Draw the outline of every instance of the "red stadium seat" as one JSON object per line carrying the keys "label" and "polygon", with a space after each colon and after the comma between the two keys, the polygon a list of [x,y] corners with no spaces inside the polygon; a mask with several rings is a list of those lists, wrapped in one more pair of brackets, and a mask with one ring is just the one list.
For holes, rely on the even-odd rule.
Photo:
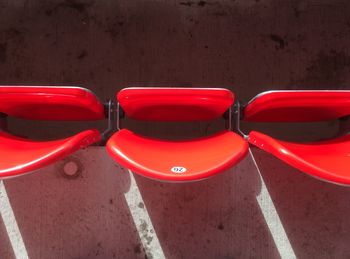
{"label": "red stadium seat", "polygon": [[[91,92],[86,89],[74,87],[36,87],[14,86],[0,86],[0,112],[8,115],[27,119],[46,120],[95,120],[105,118],[103,105],[99,101]],[[20,138],[9,134],[5,132],[0,132],[0,179],[16,176],[31,172],[41,168],[67,156],[77,150],[92,144],[100,140],[100,133],[96,130],[87,130],[69,138],[53,141],[36,141]]]}
{"label": "red stadium seat", "polygon": [[[114,134],[107,143],[107,151],[118,163],[141,175],[155,179],[169,181],[187,181],[204,179],[221,172],[236,164],[246,155],[248,148],[247,142],[239,135],[231,131],[226,130],[212,136],[197,139],[182,141],[168,141],[143,137],[128,130],[123,129]],[[168,121],[182,121],[211,120],[221,116],[229,109],[234,102],[234,96],[228,89],[188,88],[127,88],[118,93],[117,100],[127,115],[132,118],[143,120]]]}
{"label": "red stadium seat", "polygon": [[[350,115],[350,91],[273,91],[259,95],[250,102],[246,107],[244,111],[244,120],[264,122],[296,122],[319,121],[336,119]],[[294,143],[278,140],[264,134],[254,131],[249,134],[248,139],[250,143],[268,152],[292,166],[312,176],[328,181],[340,184],[350,184],[350,134],[332,140],[309,143]]]}

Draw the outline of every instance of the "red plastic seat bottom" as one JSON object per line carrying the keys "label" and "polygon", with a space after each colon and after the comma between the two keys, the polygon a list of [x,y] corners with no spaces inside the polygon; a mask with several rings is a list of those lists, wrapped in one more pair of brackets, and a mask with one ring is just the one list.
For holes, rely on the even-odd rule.
{"label": "red plastic seat bottom", "polygon": [[350,185],[350,134],[331,140],[304,144],[292,143],[278,140],[258,132],[252,131],[249,135],[249,142],[254,145],[270,153],[290,165],[312,176],[328,181],[336,183]]}
{"label": "red plastic seat bottom", "polygon": [[204,179],[219,173],[231,167],[239,162],[246,155],[248,148],[248,143],[239,135],[230,131],[224,131],[213,136],[206,137],[187,141],[167,141],[156,139],[142,137],[126,129],[123,129],[114,134],[107,143],[107,150],[112,157],[119,163],[134,172],[150,178],[168,181],[188,181]]}
{"label": "red plastic seat bottom", "polygon": [[78,150],[94,143],[100,140],[100,134],[98,130],[87,130],[66,139],[51,141],[43,141],[39,142],[31,140],[24,139],[7,134],[9,133],[0,132],[0,179],[11,177],[34,171],[39,169],[65,157]]}

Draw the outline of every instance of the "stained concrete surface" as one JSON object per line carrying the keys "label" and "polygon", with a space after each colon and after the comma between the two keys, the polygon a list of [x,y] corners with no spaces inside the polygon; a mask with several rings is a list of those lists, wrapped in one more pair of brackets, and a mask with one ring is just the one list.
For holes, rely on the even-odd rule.
{"label": "stained concrete surface", "polygon": [[[350,89],[350,52],[350,2],[343,0],[305,0],[161,1],[105,1],[53,0],[45,1],[23,0],[8,1],[0,0],[0,84],[21,85],[79,85],[92,89],[103,101],[113,97],[115,92],[126,86],[158,86],[225,87],[230,88],[243,103],[262,91],[274,89]],[[129,177],[110,164],[107,168],[96,165],[108,159],[96,152],[96,163],[84,161],[87,176],[74,181],[62,178],[53,168],[44,169],[42,173],[5,181],[5,185],[28,252],[31,258],[49,258],[51,254],[59,258],[109,258],[120,255],[131,258],[144,257],[143,249],[123,194],[128,188]],[[260,185],[251,163],[246,163],[246,178],[238,179],[237,169],[207,181],[185,185],[170,185],[136,177],[156,231],[166,256],[170,258],[249,258],[277,258],[279,254],[255,201]],[[347,258],[349,241],[347,216],[349,212],[348,189],[320,182],[307,177],[268,155],[258,152],[257,161],[295,253],[300,258]],[[10,130],[14,133],[40,139],[60,138],[90,127],[105,128],[106,122],[78,123],[31,122],[10,118]],[[336,134],[338,130],[338,121],[316,124],[289,125],[273,124],[255,124],[243,125],[246,132],[257,129],[285,139],[315,140]],[[220,123],[196,123],[189,125],[157,125],[132,122],[127,125],[146,135],[189,137],[209,134],[220,128]],[[0,224],[0,257],[11,258],[13,254],[4,226]],[[83,151],[76,156],[83,161],[88,155]]]}
{"label": "stained concrete surface", "polygon": [[[91,147],[78,152],[68,159],[72,158],[81,161],[82,173],[77,179],[67,179],[61,173],[62,164],[67,161],[61,161],[38,172],[23,177],[6,180],[4,184],[29,258],[146,258],[156,258],[157,250],[149,248],[144,248],[140,238],[146,238],[146,243],[151,246],[157,236],[163,253],[166,258],[280,258],[284,248],[278,247],[278,236],[273,238],[271,231],[279,222],[274,218],[270,223],[265,220],[263,212],[275,210],[270,204],[264,208],[258,205],[257,198],[262,191],[262,181],[250,155],[237,166],[222,174],[204,181],[182,184],[158,182],[135,175],[137,187],[143,201],[136,201],[135,206],[142,210],[146,209],[153,225],[152,229],[142,221],[138,226],[131,216],[132,212],[125,196],[127,192],[136,192],[130,188],[131,181],[129,172],[115,164],[107,155],[103,147]],[[312,178],[294,169],[264,152],[254,149],[254,155],[294,254],[299,258],[347,258],[350,252],[348,247],[350,226],[348,219],[350,215],[349,192],[348,188],[332,185]],[[9,234],[2,221],[0,225],[0,258],[14,258],[13,249],[8,239]],[[293,254],[283,254],[285,258],[293,258]]]}

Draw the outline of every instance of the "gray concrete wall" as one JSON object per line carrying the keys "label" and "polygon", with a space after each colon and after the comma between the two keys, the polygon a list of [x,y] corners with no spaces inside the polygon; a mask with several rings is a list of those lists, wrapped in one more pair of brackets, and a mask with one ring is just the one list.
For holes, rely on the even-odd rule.
{"label": "gray concrete wall", "polygon": [[[91,89],[103,100],[110,98],[120,89],[127,86],[149,86],[228,87],[244,102],[261,91],[275,89],[350,89],[350,2],[343,0],[309,0],[160,1],[28,0],[0,0],[0,84],[23,85],[80,85]],[[73,180],[62,177],[59,172],[62,161],[37,173],[20,178],[7,180],[1,185],[0,258],[12,258],[16,255],[33,258],[144,258],[158,258],[162,256],[169,258],[276,258],[281,257],[316,258],[349,258],[349,189],[317,181],[304,175],[265,153],[253,150],[258,168],[251,157],[228,172],[203,182],[176,185],[156,182],[139,177],[135,178],[113,163],[102,148],[92,147],[73,155],[81,162],[83,169],[81,177]],[[71,135],[85,128],[105,128],[105,122],[79,123],[29,122],[10,118],[10,130],[14,133],[40,139],[52,139]],[[339,130],[337,121],[318,124],[288,125],[274,124],[244,124],[244,130],[257,129],[285,139],[313,140],[333,135]],[[220,122],[183,125],[146,124],[129,121],[126,125],[143,134],[165,137],[191,137],[210,134],[220,128]]]}
{"label": "gray concrete wall", "polygon": [[[102,100],[110,99],[118,89],[128,86],[197,86],[226,87],[234,91],[239,99],[245,102],[261,91],[275,89],[349,89],[350,39],[349,1],[343,0],[262,0],[210,1],[132,1],[56,0],[43,1],[25,0],[7,1],[1,0],[0,5],[0,84],[79,85],[92,89]],[[14,121],[10,129],[17,134],[29,134],[37,138],[53,138],[71,134],[83,128],[94,126],[104,128],[104,123],[78,124],[42,123],[32,127],[25,121]],[[274,133],[279,136],[284,130]],[[306,135],[313,134],[308,130]]]}

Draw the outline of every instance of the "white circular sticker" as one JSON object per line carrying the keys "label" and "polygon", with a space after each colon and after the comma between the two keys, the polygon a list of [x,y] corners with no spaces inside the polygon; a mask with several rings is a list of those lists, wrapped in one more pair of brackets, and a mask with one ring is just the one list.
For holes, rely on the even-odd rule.
{"label": "white circular sticker", "polygon": [[188,170],[184,167],[179,166],[175,166],[171,168],[171,170],[173,173],[180,174],[184,173]]}

